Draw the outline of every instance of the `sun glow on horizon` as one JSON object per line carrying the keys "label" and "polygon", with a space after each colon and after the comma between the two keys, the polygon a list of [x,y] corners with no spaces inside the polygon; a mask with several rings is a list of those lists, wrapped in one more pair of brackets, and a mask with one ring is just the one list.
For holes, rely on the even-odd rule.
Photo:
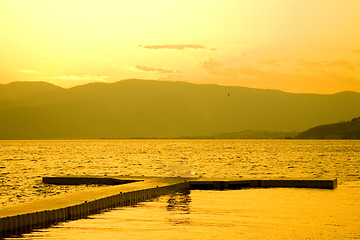
{"label": "sun glow on horizon", "polygon": [[0,18],[2,29],[0,33],[1,54],[0,83],[6,83],[14,81],[47,81],[63,87],[69,87],[90,82],[114,82],[124,79],[140,78],[157,80],[186,81],[194,83],[210,83],[258,88],[276,89],[291,92],[333,93],[343,91],[360,91],[360,34],[358,30],[360,2],[356,0],[337,1],[331,0],[307,1],[262,0],[246,1],[228,0],[219,2],[215,1],[167,1],[163,0],[149,1],[139,0],[126,2],[113,0],[97,1],[48,1],[44,0],[24,1],[1,0],[0,5]]}

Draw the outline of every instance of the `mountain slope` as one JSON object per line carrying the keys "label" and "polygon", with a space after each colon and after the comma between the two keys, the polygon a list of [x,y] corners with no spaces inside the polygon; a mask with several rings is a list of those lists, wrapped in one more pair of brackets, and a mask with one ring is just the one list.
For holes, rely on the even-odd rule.
{"label": "mountain slope", "polygon": [[57,89],[60,89],[60,87],[54,85],[46,82],[11,82],[13,83],[5,84],[0,84],[0,101],[3,100],[11,100],[28,97],[35,95],[39,93],[45,92]]}
{"label": "mountain slope", "polygon": [[356,118],[355,118],[350,121],[324,125],[317,126],[306,131],[298,135],[296,138],[309,139],[360,139],[360,117]]}
{"label": "mountain slope", "polygon": [[360,104],[360,94],[353,92],[344,92],[330,95],[308,94],[294,94],[277,91],[213,85],[201,85],[182,82],[174,82],[139,80],[126,80],[111,84],[101,83],[94,83],[67,89],[58,89],[41,93],[22,99],[16,99],[12,101],[0,102],[0,139],[29,139],[38,138],[42,139],[71,138],[154,138],[163,138],[207,136],[211,136],[247,130],[287,131],[301,131],[315,125],[349,119],[359,114]]}

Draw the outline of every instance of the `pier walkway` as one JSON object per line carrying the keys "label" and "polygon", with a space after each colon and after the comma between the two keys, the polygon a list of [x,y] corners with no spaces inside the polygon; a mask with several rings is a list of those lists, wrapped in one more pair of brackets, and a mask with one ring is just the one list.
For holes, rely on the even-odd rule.
{"label": "pier walkway", "polygon": [[44,228],[56,223],[75,219],[84,218],[90,215],[98,213],[104,210],[122,206],[126,206],[136,204],[137,202],[144,201],[174,192],[195,189],[209,190],[214,189],[219,190],[249,188],[287,187],[306,188],[335,189],[337,185],[337,179],[230,179],[200,178],[168,177],[145,177],[115,176],[111,177],[107,176],[60,176],[58,177],[44,177],[43,182],[47,184],[69,185],[76,184],[103,184],[109,186],[89,190],[85,190],[48,197],[43,199],[11,206],[7,206],[0,208],[0,237],[15,235],[30,231],[35,228]]}

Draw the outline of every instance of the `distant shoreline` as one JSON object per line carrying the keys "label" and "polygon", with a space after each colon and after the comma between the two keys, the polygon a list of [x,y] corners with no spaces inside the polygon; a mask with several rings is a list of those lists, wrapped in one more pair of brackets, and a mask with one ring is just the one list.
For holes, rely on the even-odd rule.
{"label": "distant shoreline", "polygon": [[360,138],[204,138],[206,137],[202,138],[198,137],[200,138],[87,138],[89,139],[82,138],[78,138],[56,139],[4,139],[0,139],[0,141],[84,141],[105,140],[360,140]]}

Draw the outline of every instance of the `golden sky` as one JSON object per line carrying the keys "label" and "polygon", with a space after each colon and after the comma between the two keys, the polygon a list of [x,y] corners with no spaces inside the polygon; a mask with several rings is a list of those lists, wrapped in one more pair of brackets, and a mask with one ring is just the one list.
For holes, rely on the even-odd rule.
{"label": "golden sky", "polygon": [[281,90],[291,92],[333,93],[341,91],[360,91],[360,0],[354,0],[218,0],[211,1],[195,0],[135,0],[129,1],[111,0],[0,0],[0,84],[16,81],[47,81],[63,87],[69,87],[95,81],[110,82],[133,78],[162,80],[185,81],[196,83],[209,83]]}

